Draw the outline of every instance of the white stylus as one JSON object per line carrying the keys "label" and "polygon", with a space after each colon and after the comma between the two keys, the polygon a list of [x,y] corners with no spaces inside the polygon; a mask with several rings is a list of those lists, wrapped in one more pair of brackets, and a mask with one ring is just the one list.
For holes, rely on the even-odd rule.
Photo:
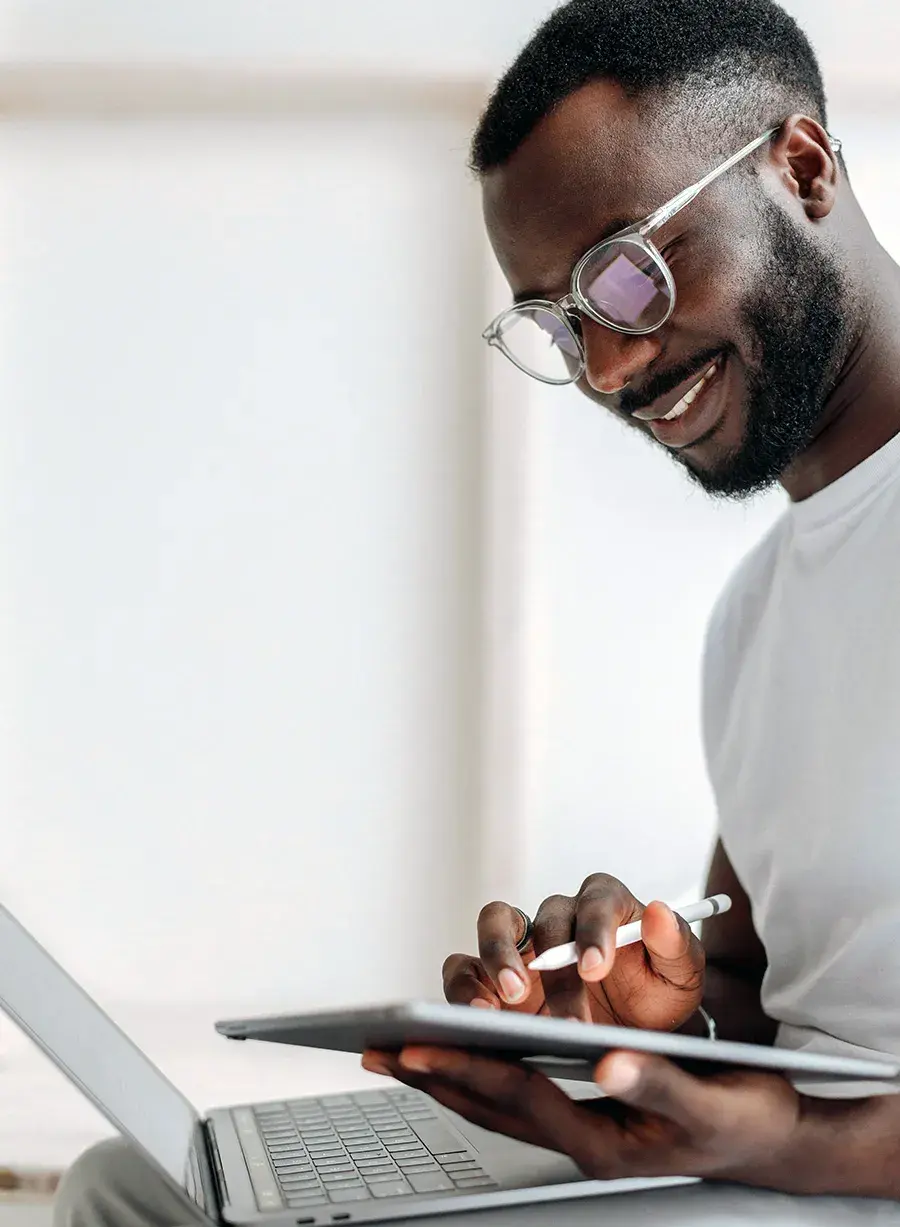
{"label": "white stylus", "polygon": [[[575,943],[571,942],[547,950],[529,964],[529,970],[540,971],[557,970],[578,963],[578,955]],[[691,923],[706,919],[730,910],[732,901],[728,895],[720,894],[681,908],[678,913],[686,922]],[[617,949],[641,941],[641,920],[618,927],[615,944]]]}

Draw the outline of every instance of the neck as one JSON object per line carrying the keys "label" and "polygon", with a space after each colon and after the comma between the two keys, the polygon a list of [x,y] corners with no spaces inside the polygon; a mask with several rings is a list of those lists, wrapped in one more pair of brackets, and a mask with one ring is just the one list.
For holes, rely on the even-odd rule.
{"label": "neck", "polygon": [[802,501],[837,480],[900,433],[900,300],[900,268],[872,237],[874,254],[860,262],[865,271],[864,309],[857,324],[856,337],[827,400],[821,426],[811,444],[782,475],[781,482],[792,501]]}

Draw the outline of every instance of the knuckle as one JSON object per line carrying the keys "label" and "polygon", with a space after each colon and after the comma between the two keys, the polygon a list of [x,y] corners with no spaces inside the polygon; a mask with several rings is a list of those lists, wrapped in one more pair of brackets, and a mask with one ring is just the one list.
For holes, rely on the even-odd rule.
{"label": "knuckle", "polygon": [[579,891],[579,899],[584,902],[597,903],[607,903],[612,906],[618,906],[622,908],[633,908],[638,901],[631,891],[619,879],[607,874],[594,874],[585,879]]}
{"label": "knuckle", "polygon": [[576,901],[574,897],[559,893],[549,896],[544,899],[539,908],[538,915],[548,912],[555,912],[574,911],[574,906]]}
{"label": "knuckle", "polygon": [[596,873],[587,876],[582,883],[579,892],[580,896],[588,892],[601,891],[611,893],[623,892],[631,894],[621,881],[613,876],[605,873]]}
{"label": "knuckle", "polygon": [[512,910],[511,906],[501,901],[496,900],[487,904],[479,911],[478,922],[479,927],[486,925],[494,925],[498,923],[509,919]]}
{"label": "knuckle", "polygon": [[469,970],[474,961],[471,956],[460,954],[450,954],[444,961],[442,968],[442,980],[446,984],[464,974]]}

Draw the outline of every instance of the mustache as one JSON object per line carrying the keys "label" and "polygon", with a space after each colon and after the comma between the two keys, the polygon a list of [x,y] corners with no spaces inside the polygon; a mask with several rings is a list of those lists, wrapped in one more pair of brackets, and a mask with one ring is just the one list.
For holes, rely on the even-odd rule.
{"label": "mustache", "polygon": [[618,405],[620,411],[631,416],[636,411],[649,407],[662,397],[673,391],[682,383],[695,375],[699,378],[716,358],[728,351],[722,346],[706,351],[692,359],[658,374],[649,379],[639,390],[625,389],[620,393]]}

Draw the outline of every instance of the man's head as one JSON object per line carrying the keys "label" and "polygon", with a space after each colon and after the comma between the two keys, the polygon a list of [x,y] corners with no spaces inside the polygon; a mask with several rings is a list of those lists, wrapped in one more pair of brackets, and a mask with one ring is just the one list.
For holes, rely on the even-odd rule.
{"label": "man's head", "polygon": [[[653,236],[678,288],[674,313],[659,329],[627,336],[581,314],[579,321],[586,366],[578,387],[666,445],[703,487],[717,494],[744,495],[773,483],[808,445],[822,422],[825,401],[850,347],[851,305],[832,216],[841,170],[825,131],[826,106],[816,58],[797,24],[771,0],[571,0],[541,27],[499,83],[472,142],[472,166],[483,182],[486,223],[494,249],[515,295],[554,301],[566,296],[577,259],[601,238],[642,219],[768,129],[779,128],[771,142],[725,173]],[[715,372],[682,416],[663,422],[659,418],[682,409],[681,398],[714,366]]]}

